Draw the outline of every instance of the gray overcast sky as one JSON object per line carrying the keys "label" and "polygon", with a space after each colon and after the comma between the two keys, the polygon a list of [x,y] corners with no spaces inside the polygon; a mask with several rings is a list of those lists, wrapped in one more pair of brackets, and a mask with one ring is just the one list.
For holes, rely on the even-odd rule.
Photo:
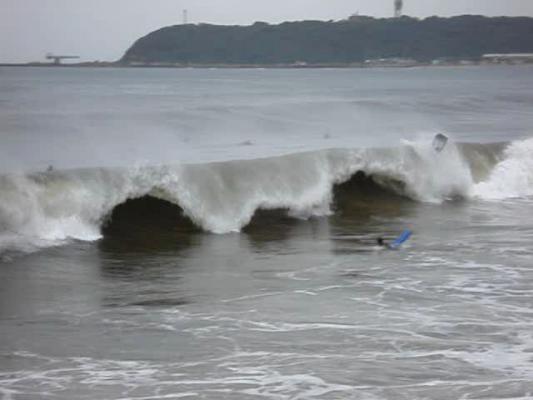
{"label": "gray overcast sky", "polygon": [[[391,16],[393,9],[393,0],[158,0],[0,0],[0,62],[42,61],[46,52],[80,55],[83,60],[100,60],[113,61],[121,57],[125,50],[138,38],[160,27],[182,23],[182,9],[188,9],[190,23],[204,22],[216,24],[234,24],[247,25],[257,21],[276,23],[288,20],[314,19],[319,20],[342,19],[356,12],[377,17]],[[404,0],[404,14],[417,17],[475,14],[491,16],[533,16],[533,0]]]}

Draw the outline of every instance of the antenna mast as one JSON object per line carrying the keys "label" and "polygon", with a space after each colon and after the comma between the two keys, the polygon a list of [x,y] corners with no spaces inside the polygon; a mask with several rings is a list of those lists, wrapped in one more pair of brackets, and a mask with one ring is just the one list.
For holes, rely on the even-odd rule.
{"label": "antenna mast", "polygon": [[188,13],[187,9],[184,9],[183,12],[183,23],[184,25],[188,24]]}
{"label": "antenna mast", "polygon": [[394,2],[394,6],[395,10],[394,15],[395,18],[399,18],[402,16],[403,0],[395,0]]}

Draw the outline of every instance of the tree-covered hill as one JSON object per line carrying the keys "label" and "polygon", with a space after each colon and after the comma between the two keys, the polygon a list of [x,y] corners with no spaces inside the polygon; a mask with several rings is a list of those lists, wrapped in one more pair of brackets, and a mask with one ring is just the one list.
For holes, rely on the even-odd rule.
{"label": "tree-covered hill", "polygon": [[357,17],[346,21],[332,22],[315,21],[287,22],[277,25],[258,22],[250,26],[224,26],[205,24],[191,24],[166,27],[153,32],[138,40],[127,51],[121,61],[125,63],[165,63],[265,65],[304,62],[310,64],[357,63],[368,59],[391,58],[396,57],[413,59],[424,62],[438,58],[475,59],[486,53],[508,53],[533,52],[533,18],[519,17],[500,17],[494,18],[466,15],[449,18],[430,17],[422,20],[406,17],[395,19],[377,19],[369,17]]}

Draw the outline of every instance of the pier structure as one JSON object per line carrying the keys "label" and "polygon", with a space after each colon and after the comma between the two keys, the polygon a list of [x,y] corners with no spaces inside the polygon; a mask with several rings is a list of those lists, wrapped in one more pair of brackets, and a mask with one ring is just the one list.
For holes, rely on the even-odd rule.
{"label": "pier structure", "polygon": [[63,55],[55,55],[51,53],[46,54],[46,60],[52,60],[52,63],[55,65],[60,65],[62,61],[62,60],[69,59],[77,59],[81,58],[79,56]]}

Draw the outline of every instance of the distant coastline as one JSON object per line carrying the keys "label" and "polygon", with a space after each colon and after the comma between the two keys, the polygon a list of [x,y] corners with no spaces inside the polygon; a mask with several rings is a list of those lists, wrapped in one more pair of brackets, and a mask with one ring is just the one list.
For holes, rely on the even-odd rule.
{"label": "distant coastline", "polygon": [[100,68],[121,67],[120,63],[114,62],[92,62],[70,63],[65,63],[57,64],[46,62],[28,62],[26,63],[0,63],[0,67],[31,67],[54,68],[63,68],[67,67],[86,68],[94,67],[95,68]]}
{"label": "distant coastline", "polygon": [[[408,17],[381,19],[356,15],[341,21],[311,21],[289,22],[273,25],[261,21],[249,26],[227,26],[204,24],[188,24],[165,27],[150,33],[136,41],[125,53],[119,62],[123,65],[149,67],[213,67],[306,68],[341,67],[405,67],[425,65],[460,65],[482,63],[522,63],[533,62],[533,45],[533,18],[523,17],[488,17],[469,15],[446,18],[432,17],[420,20]],[[517,57],[511,55],[526,55]]]}
{"label": "distant coastline", "polygon": [[144,63],[126,64],[119,62],[92,62],[59,64],[31,62],[27,63],[0,63],[0,67],[22,67],[45,68],[110,68],[133,69],[139,68],[160,69],[326,69],[330,68],[347,69],[393,68],[437,67],[480,66],[485,66],[508,65],[514,66],[519,65],[533,65],[533,55],[531,61],[515,61],[511,60],[496,62],[481,60],[469,60],[445,61],[436,63],[426,62],[417,62],[406,64],[398,64],[391,62],[384,61],[372,63],[356,63],[314,64],[308,64],[304,65],[292,64],[186,64],[156,63]]}
{"label": "distant coastline", "polygon": [[77,58],[70,56],[60,56],[46,55],[50,59],[56,58],[55,62],[1,63],[2,67],[43,67],[62,68],[66,67],[127,68],[288,68],[296,69],[313,68],[403,68],[427,66],[508,65],[533,64],[533,17],[488,17],[469,15],[446,18],[433,17],[422,19],[407,17],[380,19],[356,15],[341,21],[310,21],[286,22],[276,25],[260,22],[247,26],[227,26],[204,24],[187,24],[165,27],[150,33],[139,39],[126,51],[121,59],[113,62],[98,61],[61,63],[60,58]]}

